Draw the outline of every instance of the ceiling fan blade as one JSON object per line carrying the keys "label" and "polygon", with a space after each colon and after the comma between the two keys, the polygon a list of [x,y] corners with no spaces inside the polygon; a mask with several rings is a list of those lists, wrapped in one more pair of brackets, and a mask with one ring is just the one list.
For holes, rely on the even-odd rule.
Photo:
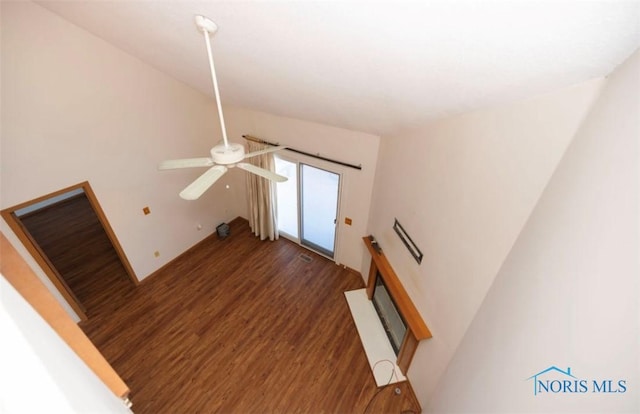
{"label": "ceiling fan blade", "polygon": [[185,159],[168,160],[162,161],[158,166],[158,170],[165,170],[185,168],[200,167],[206,167],[214,165],[212,158],[189,158]]}
{"label": "ceiling fan blade", "polygon": [[227,171],[227,168],[221,165],[215,165],[199,177],[187,187],[178,195],[185,200],[193,200],[197,199],[212,185]]}
{"label": "ceiling fan blade", "polygon": [[274,173],[265,169],[258,167],[252,164],[244,163],[237,163],[237,167],[252,173],[263,177],[272,181],[278,182],[282,182],[287,181],[287,177],[280,175]]}
{"label": "ceiling fan blade", "polygon": [[265,149],[245,154],[244,158],[246,159],[252,157],[260,155],[277,151],[288,148],[285,146],[276,146]]}

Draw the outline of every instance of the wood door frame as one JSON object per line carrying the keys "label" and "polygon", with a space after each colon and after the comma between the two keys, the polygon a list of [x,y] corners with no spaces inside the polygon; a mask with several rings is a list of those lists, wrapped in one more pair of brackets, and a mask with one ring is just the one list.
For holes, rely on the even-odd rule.
{"label": "wood door frame", "polygon": [[5,209],[1,210],[0,214],[50,280],[76,313],[81,320],[87,320],[86,310],[69,287],[52,263],[33,238],[15,212],[31,205],[77,189],[82,189],[124,268],[131,281],[137,286],[139,281],[114,232],[88,181],[80,183]]}

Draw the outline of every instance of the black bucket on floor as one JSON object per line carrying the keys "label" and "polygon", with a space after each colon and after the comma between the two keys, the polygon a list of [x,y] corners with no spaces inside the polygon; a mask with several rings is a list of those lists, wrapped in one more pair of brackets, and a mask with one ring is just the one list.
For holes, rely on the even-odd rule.
{"label": "black bucket on floor", "polygon": [[228,224],[224,223],[222,223],[216,227],[216,231],[219,238],[219,239],[223,239],[227,237],[230,233],[230,228]]}

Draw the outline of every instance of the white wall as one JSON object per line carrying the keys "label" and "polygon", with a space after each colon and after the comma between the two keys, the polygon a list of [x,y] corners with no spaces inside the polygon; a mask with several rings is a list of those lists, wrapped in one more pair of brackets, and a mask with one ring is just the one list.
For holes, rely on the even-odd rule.
{"label": "white wall", "polygon": [[[437,382],[462,338],[497,273],[566,148],[598,94],[603,81],[595,80],[524,102],[474,112],[437,121],[417,130],[382,138],[374,191],[369,230],[377,239],[433,334],[433,338],[422,342],[419,346],[409,371],[409,377],[421,403],[425,408]],[[391,228],[396,217],[424,254],[423,263],[418,265]],[[368,255],[362,265],[364,275],[368,266]]]}
{"label": "white wall", "polygon": [[[362,171],[319,160],[287,151],[281,153],[288,158],[294,159],[342,174],[342,188],[338,220],[339,224],[335,258],[337,263],[359,270],[364,251],[364,246],[361,238],[367,234],[366,229],[369,215],[379,142],[379,137],[366,133],[354,131],[238,108],[227,108],[225,114],[230,139],[236,142],[244,142],[242,135],[251,135],[272,142],[290,146],[296,149],[353,164],[362,166]],[[248,217],[245,193],[241,192],[237,204],[245,206],[243,217]],[[351,227],[343,223],[346,216],[353,219]]]}
{"label": "white wall", "polygon": [[20,413],[132,413],[121,400],[112,393],[102,382],[15,290],[4,277],[0,277],[0,330],[2,334],[2,352],[0,352],[0,388],[0,412],[9,414]]}
{"label": "white wall", "polygon": [[[640,325],[640,268],[638,260],[640,249],[639,159],[640,121],[640,51],[611,75],[599,99],[570,146],[503,266],[434,395],[429,411],[436,412],[640,412]],[[533,394],[533,384],[525,379],[551,365],[572,369],[572,374],[582,379],[626,379],[628,390],[625,394]]]}
{"label": "white wall", "polygon": [[[141,279],[212,232],[216,225],[238,216],[232,197],[225,197],[238,189],[225,190],[224,182],[235,179],[231,173],[198,201],[188,203],[177,196],[178,192],[200,174],[201,170],[157,171],[157,163],[164,159],[207,155],[210,147],[220,139],[214,104],[212,100],[62,19],[37,5],[27,2],[2,2],[2,78],[2,120],[1,207],[6,208],[85,180],[89,181],[137,275]],[[1,229],[46,285],[52,285],[3,221]],[[145,217],[141,209],[150,206],[151,214]],[[198,223],[203,225],[203,231],[195,230]],[[52,288],[53,293],[62,302],[60,295]],[[156,250],[160,252],[160,258],[153,257]]]}

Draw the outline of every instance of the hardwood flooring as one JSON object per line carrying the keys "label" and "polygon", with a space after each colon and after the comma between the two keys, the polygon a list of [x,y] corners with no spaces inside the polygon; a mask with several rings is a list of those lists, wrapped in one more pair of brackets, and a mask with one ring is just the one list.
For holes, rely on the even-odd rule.
{"label": "hardwood flooring", "polygon": [[127,293],[133,290],[135,286],[127,274],[117,254],[92,208],[86,196],[82,194],[41,210],[26,215],[19,218],[81,303],[86,309],[87,316],[91,317],[103,312],[110,312],[124,301]]}
{"label": "hardwood flooring", "polygon": [[[360,277],[284,239],[273,242],[262,242],[253,236],[245,220],[234,220],[231,224],[231,235],[223,241],[211,236],[126,294],[126,301],[120,306],[98,314],[80,325],[129,386],[135,413],[318,413],[413,412],[417,410],[405,383],[400,385],[402,395],[395,395],[395,386],[377,390],[343,294],[347,290],[364,287]],[[302,251],[314,257],[309,264],[298,257]]]}

